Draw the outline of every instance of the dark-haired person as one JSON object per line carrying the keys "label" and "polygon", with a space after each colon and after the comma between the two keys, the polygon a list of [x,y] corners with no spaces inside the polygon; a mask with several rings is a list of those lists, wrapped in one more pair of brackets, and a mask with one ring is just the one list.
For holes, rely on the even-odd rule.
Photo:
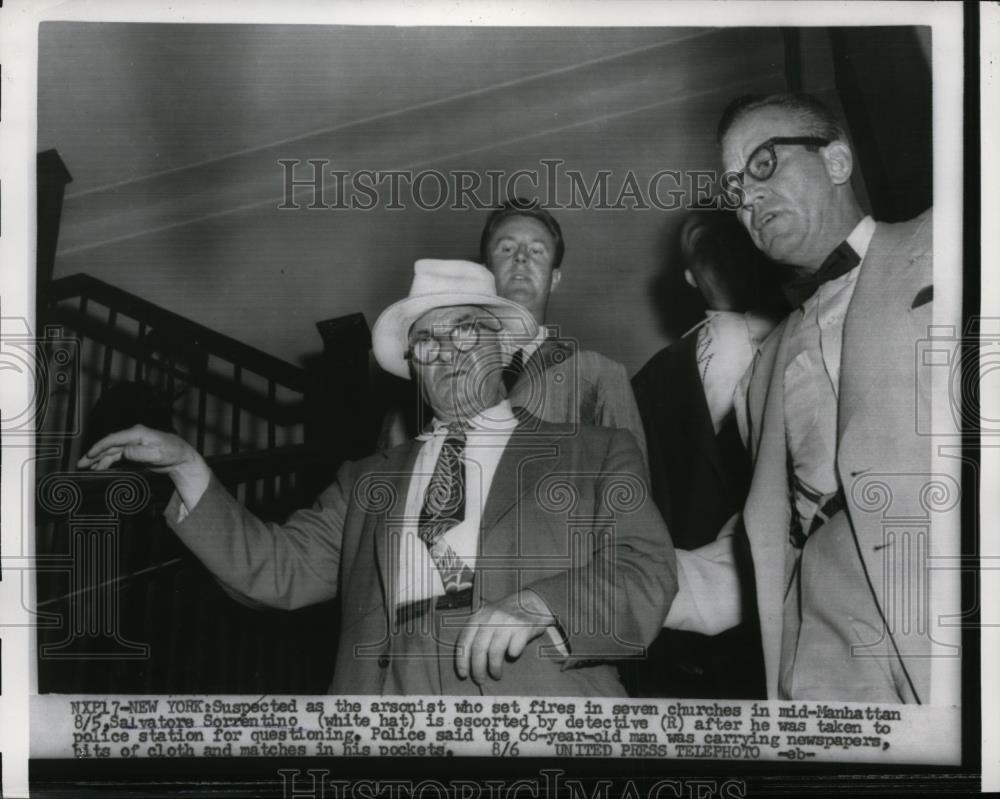
{"label": "dark-haired person", "polygon": [[645,454],[646,443],[642,423],[624,366],[596,352],[584,349],[575,341],[555,335],[554,328],[546,326],[549,297],[561,283],[565,244],[560,226],[553,216],[536,202],[518,198],[507,202],[489,214],[480,237],[480,258],[495,276],[498,294],[527,308],[538,323],[538,333],[534,340],[520,345],[503,377],[511,403],[546,421],[618,428],[630,431]]}
{"label": "dark-haired person", "polygon": [[[673,344],[654,355],[633,378],[632,383],[646,433],[652,495],[679,549],[692,550],[713,542],[726,521],[743,507],[750,481],[751,463],[740,436],[733,407],[734,390],[753,360],[754,353],[784,311],[772,265],[758,251],[732,214],[724,210],[701,210],[690,213],[680,225],[677,263],[673,264],[671,293],[704,308],[705,317]],[[653,646],[648,661],[635,669],[633,692],[639,695],[714,698],[761,698],[764,694],[763,665],[748,558],[743,540],[740,584],[746,588],[744,622],[716,636],[666,629]]]}
{"label": "dark-haired person", "polygon": [[[891,534],[884,507],[873,506],[865,481],[881,481],[892,497],[892,515],[919,518],[928,514],[907,479],[931,473],[932,439],[918,434],[916,421],[930,406],[930,370],[917,368],[917,345],[932,323],[932,212],[900,224],[877,223],[863,212],[850,183],[855,159],[841,123],[817,100],[804,94],[736,99],[724,112],[718,132],[723,164],[736,195],[737,215],[756,246],[772,260],[796,267],[798,305],[764,342],[747,383],[744,427],[755,469],[742,516],[734,517],[726,532],[743,524],[751,550],[769,698],[936,704],[944,696],[931,690],[931,632],[919,629],[917,611],[927,596],[907,593],[928,586],[927,562],[907,555],[905,536]],[[681,589],[666,626],[714,632],[739,618],[738,590],[734,590],[731,536],[723,533],[714,544],[678,557]]]}

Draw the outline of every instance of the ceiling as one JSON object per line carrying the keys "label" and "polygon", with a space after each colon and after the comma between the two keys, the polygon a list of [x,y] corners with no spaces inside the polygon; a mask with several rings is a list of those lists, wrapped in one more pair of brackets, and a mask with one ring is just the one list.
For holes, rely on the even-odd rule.
{"label": "ceiling", "polygon": [[56,146],[75,177],[69,196],[338,128],[354,123],[534,78],[638,50],[686,39],[705,31],[659,28],[462,28],[440,28],[82,23],[46,22],[40,29],[38,130],[40,151]]}

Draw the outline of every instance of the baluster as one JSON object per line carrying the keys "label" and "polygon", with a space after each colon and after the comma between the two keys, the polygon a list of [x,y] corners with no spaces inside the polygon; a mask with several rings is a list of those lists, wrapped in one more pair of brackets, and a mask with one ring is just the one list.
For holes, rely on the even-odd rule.
{"label": "baluster", "polygon": [[192,614],[189,620],[183,612],[182,602],[190,588],[184,584],[187,571],[190,567],[186,563],[182,568],[171,574],[166,592],[166,597],[170,604],[168,620],[168,632],[165,657],[156,661],[159,672],[164,682],[172,686],[170,693],[180,693],[191,692],[192,687],[185,680],[185,664],[193,658],[182,635],[186,633],[190,636],[190,625],[198,625],[200,614]]}
{"label": "baluster", "polygon": [[140,353],[136,358],[134,373],[134,382],[142,382],[145,374],[144,363],[145,359],[143,354],[145,350],[144,340],[148,331],[148,327],[145,321],[140,321],[138,330],[137,339],[140,345]]}
{"label": "baluster", "polygon": [[163,363],[163,367],[166,372],[166,385],[165,389],[167,400],[172,406],[173,401],[175,384],[176,359],[174,355],[170,355],[164,354]]}
{"label": "baluster", "polygon": [[283,505],[289,501],[288,493],[289,485],[289,474],[287,470],[282,470],[279,476],[279,497]]}
{"label": "baluster", "polygon": [[[277,412],[276,385],[274,379],[268,379],[268,386],[269,414],[267,421],[267,443],[268,449],[273,451],[276,447],[276,424],[274,420]],[[264,479],[264,501],[267,505],[268,511],[272,513],[275,497],[275,474],[268,474]]]}
{"label": "baluster", "polygon": [[[274,672],[270,662],[272,650],[283,648],[274,646],[273,641],[269,640],[271,636],[258,634],[255,638],[248,643],[247,654],[248,661],[258,665],[259,671],[254,686],[256,690],[265,691],[275,691],[273,676]],[[283,687],[276,689],[283,692]]]}
{"label": "baluster", "polygon": [[[111,372],[114,350],[112,344],[105,344],[103,352],[103,359],[101,375],[101,390],[102,394],[109,388],[111,381]],[[109,308],[107,320],[109,330],[113,335],[117,320],[117,312],[114,308]]]}
{"label": "baluster", "polygon": [[230,648],[235,656],[231,671],[238,674],[238,681],[241,690],[255,692],[260,690],[263,694],[264,690],[256,682],[256,675],[259,662],[253,659],[252,644],[254,638],[259,636],[265,626],[255,624],[255,620],[251,619],[249,613],[244,613],[238,628],[238,632]]}
{"label": "baluster", "polygon": [[[74,420],[76,415],[77,399],[77,392],[82,389],[81,377],[82,365],[80,370],[73,369],[67,370],[69,375],[65,419],[62,429],[64,433],[74,432]],[[81,438],[77,435],[62,445],[61,468],[63,472],[69,471],[71,463],[75,464],[74,451],[81,443]]]}
{"label": "baluster", "polygon": [[206,429],[207,423],[207,393],[203,383],[199,385],[198,398],[197,423],[197,447],[198,451],[204,454],[205,452]]}
{"label": "baluster", "polygon": [[[241,410],[239,402],[235,401],[232,406],[231,452],[235,453],[239,452],[240,446],[240,418]],[[233,376],[236,392],[236,396],[239,396],[242,386],[242,370],[240,365],[234,363],[233,370]]]}
{"label": "baluster", "polygon": [[268,423],[268,448],[273,450],[276,446],[276,425],[274,420],[277,412],[276,389],[276,385],[274,379],[269,379],[268,384],[269,414]]}
{"label": "baluster", "polygon": [[166,683],[157,684],[156,665],[163,661],[162,642],[162,636],[154,615],[156,606],[156,586],[162,579],[162,574],[154,572],[149,579],[143,579],[143,597],[142,628],[144,642],[150,644],[150,657],[144,664],[143,691],[148,694],[167,689]]}

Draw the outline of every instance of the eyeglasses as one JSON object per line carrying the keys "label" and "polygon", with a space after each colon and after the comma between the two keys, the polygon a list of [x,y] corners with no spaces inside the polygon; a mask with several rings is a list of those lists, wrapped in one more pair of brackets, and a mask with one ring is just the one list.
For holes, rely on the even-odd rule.
{"label": "eyeglasses", "polygon": [[745,175],[748,174],[757,181],[765,181],[772,177],[778,166],[778,161],[775,149],[776,145],[796,145],[817,148],[829,145],[832,140],[819,137],[773,137],[768,139],[753,150],[743,170],[724,173],[722,180],[722,190],[727,199],[735,204],[734,207],[740,207],[744,204],[742,194]]}
{"label": "eyeglasses", "polygon": [[480,344],[482,328],[493,333],[498,333],[503,327],[495,317],[489,322],[496,322],[495,327],[484,319],[465,319],[452,326],[444,325],[434,325],[435,333],[425,334],[413,341],[404,355],[404,359],[414,361],[422,365],[430,365],[440,359],[443,351],[442,340],[446,338],[450,343],[454,351],[461,353],[469,352]]}

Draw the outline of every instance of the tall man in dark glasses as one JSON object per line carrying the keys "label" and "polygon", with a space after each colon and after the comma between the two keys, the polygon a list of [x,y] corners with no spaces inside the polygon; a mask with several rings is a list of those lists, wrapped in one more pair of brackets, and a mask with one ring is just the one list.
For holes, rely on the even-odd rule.
{"label": "tall man in dark glasses", "polygon": [[930,474],[931,441],[916,433],[919,406],[925,413],[930,396],[929,370],[916,367],[917,343],[928,335],[932,308],[931,211],[905,224],[881,224],[864,214],[850,185],[855,159],[842,126],[824,105],[808,95],[739,98],[725,110],[718,129],[727,186],[737,198],[736,213],[757,247],[775,261],[795,267],[798,276],[792,287],[799,304],[763,344],[737,402],[755,467],[742,517],[735,517],[716,543],[679,559],[681,591],[666,625],[712,632],[736,619],[734,584],[728,532],[743,523],[751,546],[769,696],[778,698],[923,703],[939,701],[942,695],[931,690],[931,641],[914,614],[923,614],[928,572],[911,548],[925,545],[888,532],[886,506],[872,499],[883,485],[891,497],[891,516],[927,517],[910,477]]}
{"label": "tall man in dark glasses", "polygon": [[677,587],[674,555],[669,536],[643,481],[643,459],[633,437],[624,431],[550,424],[514,414],[502,388],[502,369],[517,342],[533,338],[537,325],[526,308],[497,296],[492,274],[471,262],[418,260],[410,295],[386,309],[373,327],[373,351],[381,367],[400,378],[415,379],[434,414],[433,426],[414,441],[345,466],[311,509],[297,512],[282,526],[260,522],[229,495],[193,448],[175,435],[138,427],[107,436],[89,449],[79,466],[104,469],[123,457],[169,475],[178,489],[166,512],[169,525],[220,581],[240,595],[272,607],[292,609],[341,595],[342,603],[338,651],[331,694],[625,696],[614,662],[641,654],[656,635]]}

